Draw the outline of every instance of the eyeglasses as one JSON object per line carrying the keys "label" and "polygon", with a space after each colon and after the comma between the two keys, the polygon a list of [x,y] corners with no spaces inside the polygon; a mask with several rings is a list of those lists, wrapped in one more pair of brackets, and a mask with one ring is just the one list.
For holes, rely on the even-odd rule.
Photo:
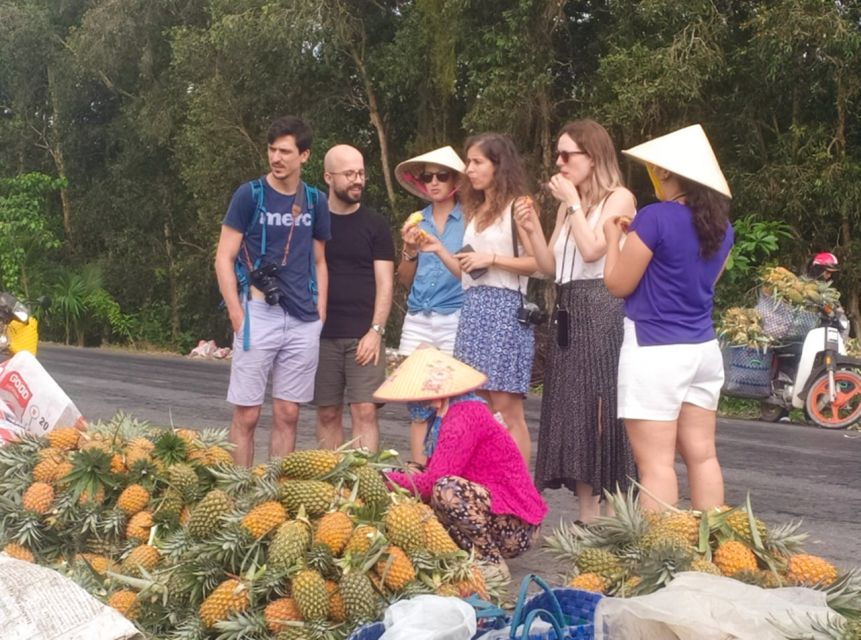
{"label": "eyeglasses", "polygon": [[428,171],[421,173],[418,177],[420,181],[426,184],[430,184],[435,176],[440,183],[447,183],[451,178],[451,171],[445,171],[431,172]]}
{"label": "eyeglasses", "polygon": [[572,156],[579,155],[584,155],[588,156],[589,154],[584,151],[578,151],[558,150],[557,157],[561,157],[563,163],[567,163]]}
{"label": "eyeglasses", "polygon": [[343,175],[348,181],[352,181],[358,178],[360,180],[364,181],[366,177],[366,172],[363,170],[345,170],[347,171],[335,172],[328,172],[332,175]]}

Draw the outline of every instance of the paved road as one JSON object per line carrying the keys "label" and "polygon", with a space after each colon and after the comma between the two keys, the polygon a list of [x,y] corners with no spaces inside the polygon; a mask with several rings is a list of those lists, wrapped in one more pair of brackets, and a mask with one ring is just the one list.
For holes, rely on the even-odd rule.
{"label": "paved road", "polygon": [[[733,504],[743,501],[749,489],[756,513],[770,523],[803,518],[811,536],[807,546],[811,552],[821,554],[845,566],[861,565],[861,433],[831,432],[805,426],[722,420],[719,429],[719,454],[727,482],[727,500]],[[108,419],[119,409],[154,423],[201,428],[227,428],[231,409],[224,400],[229,372],[227,363],[191,360],[182,357],[83,349],[48,345],[40,346],[39,359],[90,420]],[[404,408],[390,404],[381,410],[381,438],[383,446],[409,451]],[[574,500],[565,489],[545,492],[551,511],[545,525],[547,529],[575,518]],[[515,579],[530,571],[553,577],[557,570],[550,557],[536,548],[510,564]],[[313,447],[313,409],[302,408],[299,447]],[[266,458],[265,444],[272,414],[267,409],[261,419],[257,457]],[[535,442],[540,402],[531,396],[527,401],[527,416]],[[684,484],[683,468],[679,469]]]}

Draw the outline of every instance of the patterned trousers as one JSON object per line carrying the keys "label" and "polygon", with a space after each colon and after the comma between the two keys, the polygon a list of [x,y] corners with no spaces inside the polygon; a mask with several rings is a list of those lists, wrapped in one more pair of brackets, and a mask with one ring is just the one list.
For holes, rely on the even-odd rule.
{"label": "patterned trousers", "polygon": [[490,508],[490,496],[486,488],[457,476],[443,476],[434,485],[431,500],[431,506],[456,543],[463,549],[468,551],[474,548],[477,558],[496,564],[503,558],[513,558],[526,551],[537,537],[539,530],[538,526],[530,524],[511,514],[494,514]]}

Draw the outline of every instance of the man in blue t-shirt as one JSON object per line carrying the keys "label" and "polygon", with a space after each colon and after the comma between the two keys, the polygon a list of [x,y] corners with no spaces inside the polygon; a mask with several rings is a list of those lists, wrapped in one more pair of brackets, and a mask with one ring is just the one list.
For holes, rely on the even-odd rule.
{"label": "man in blue t-shirt", "polygon": [[[300,178],[302,165],[309,159],[312,134],[310,127],[299,118],[287,115],[273,122],[267,134],[270,172],[257,181],[245,183],[235,191],[223,222],[215,260],[217,278],[235,336],[227,401],[235,405],[230,431],[236,463],[250,467],[254,456],[254,436],[268,380],[272,375],[273,423],[269,451],[271,457],[282,456],[294,450],[300,403],[312,401],[319,353],[319,336],[327,310],[328,272],[325,257],[325,242],[330,239],[330,219],[326,195],[305,185]],[[242,287],[236,270],[248,274],[248,285]]]}

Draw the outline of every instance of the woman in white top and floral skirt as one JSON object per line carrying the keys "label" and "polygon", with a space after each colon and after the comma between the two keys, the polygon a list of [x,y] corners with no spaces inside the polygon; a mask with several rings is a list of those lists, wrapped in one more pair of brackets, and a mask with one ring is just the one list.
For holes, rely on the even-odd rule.
{"label": "woman in white top and floral skirt", "polygon": [[516,220],[533,236],[539,270],[555,279],[557,290],[553,327],[547,349],[535,481],[539,489],[566,487],[578,496],[579,520],[588,523],[599,514],[599,503],[604,490],[625,489],[637,472],[622,421],[617,418],[617,371],[623,335],[623,302],[610,294],[602,279],[607,248],[602,223],[613,216],[634,216],[635,198],[622,184],[616,153],[610,136],[600,124],[591,120],[580,120],[564,125],[557,142],[557,166],[560,172],[551,179],[548,187],[559,202],[556,223],[549,245],[539,245],[541,231],[536,211],[527,208],[517,209]]}
{"label": "woman in white top and floral skirt", "polygon": [[467,220],[463,250],[453,255],[438,247],[434,248],[448,268],[462,279],[465,295],[455,342],[454,356],[485,374],[489,379],[480,392],[488,401],[492,411],[500,414],[528,464],[531,446],[523,408],[523,398],[529,387],[534,351],[534,328],[522,312],[520,322],[517,315],[525,299],[528,276],[536,271],[531,239],[512,222],[512,206],[515,200],[527,195],[525,168],[510,137],[494,133],[485,133],[469,138],[465,145],[467,179],[461,192],[461,201]]}

